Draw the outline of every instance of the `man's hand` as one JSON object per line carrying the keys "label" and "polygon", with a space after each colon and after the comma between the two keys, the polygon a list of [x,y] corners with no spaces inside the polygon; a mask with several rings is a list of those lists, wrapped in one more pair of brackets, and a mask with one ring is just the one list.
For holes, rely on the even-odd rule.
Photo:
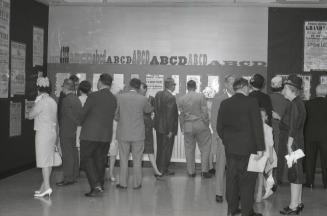
{"label": "man's hand", "polygon": [[167,136],[168,136],[169,140],[173,135],[172,132],[169,132]]}
{"label": "man's hand", "polygon": [[272,111],[272,116],[274,119],[281,120],[281,118],[279,114],[274,111]]}

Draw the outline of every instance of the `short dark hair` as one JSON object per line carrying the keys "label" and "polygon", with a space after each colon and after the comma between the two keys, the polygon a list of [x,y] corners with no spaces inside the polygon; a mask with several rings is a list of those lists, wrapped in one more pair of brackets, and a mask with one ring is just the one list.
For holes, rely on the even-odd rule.
{"label": "short dark hair", "polygon": [[139,88],[140,90],[141,82],[139,79],[135,78],[134,78],[132,79],[131,79],[129,83],[130,87],[131,87],[138,90]]}
{"label": "short dark hair", "polygon": [[187,83],[187,88],[188,90],[192,89],[196,89],[196,82],[193,80],[189,80]]}
{"label": "short dark hair", "polygon": [[234,76],[230,74],[229,74],[224,77],[224,81],[226,84],[229,80],[229,78],[234,78]]}
{"label": "short dark hair", "polygon": [[173,78],[169,77],[164,80],[164,84],[165,88],[170,88],[173,84],[175,82]]}
{"label": "short dark hair", "polygon": [[79,84],[78,90],[84,93],[84,94],[88,94],[91,90],[91,83],[89,81],[85,80],[83,81]]}
{"label": "short dark hair", "polygon": [[103,84],[109,86],[113,85],[112,84],[113,79],[111,75],[106,73],[104,73],[100,75],[99,81]]}
{"label": "short dark hair", "polygon": [[235,92],[236,91],[244,87],[244,86],[248,86],[248,81],[246,79],[242,78],[239,78],[235,79],[235,80],[233,84],[233,88]]}
{"label": "short dark hair", "polygon": [[79,80],[78,76],[77,76],[73,74],[74,75],[70,75],[69,79],[73,81],[74,83],[79,82]]}
{"label": "short dark hair", "polygon": [[255,74],[251,77],[250,82],[250,84],[254,87],[261,90],[264,86],[265,82],[265,80],[263,76],[259,74]]}

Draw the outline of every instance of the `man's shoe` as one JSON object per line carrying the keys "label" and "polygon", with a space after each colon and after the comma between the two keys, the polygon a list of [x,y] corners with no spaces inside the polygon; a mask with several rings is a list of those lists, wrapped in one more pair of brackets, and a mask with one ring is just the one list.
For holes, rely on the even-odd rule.
{"label": "man's shoe", "polygon": [[207,178],[211,178],[213,175],[211,173],[207,172],[202,172],[201,175],[202,177]]}
{"label": "man's shoe", "polygon": [[211,168],[208,172],[212,174],[213,175],[215,175],[216,171],[213,167],[212,170]]}
{"label": "man's shoe", "polygon": [[92,189],[90,192],[85,194],[85,196],[90,197],[97,197],[101,195],[103,191],[102,191],[100,187],[95,187],[97,188]]}
{"label": "man's shoe", "polygon": [[122,189],[126,190],[127,188],[127,186],[123,186],[119,184],[118,185],[117,183],[116,188],[121,189]]}
{"label": "man's shoe", "polygon": [[216,202],[221,203],[223,202],[223,196],[216,195],[215,200],[216,198]]}
{"label": "man's shoe", "polygon": [[168,176],[175,175],[175,172],[168,170],[163,174]]}
{"label": "man's shoe", "polygon": [[196,173],[191,173],[193,174],[188,174],[188,176],[192,178],[196,177]]}
{"label": "man's shoe", "polygon": [[75,183],[75,181],[60,181],[62,182],[57,182],[56,185],[59,186],[66,186],[71,185]]}

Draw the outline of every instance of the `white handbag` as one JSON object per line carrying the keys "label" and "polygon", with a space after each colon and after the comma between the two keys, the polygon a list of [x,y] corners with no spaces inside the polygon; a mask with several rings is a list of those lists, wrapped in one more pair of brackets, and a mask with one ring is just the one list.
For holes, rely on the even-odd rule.
{"label": "white handbag", "polygon": [[55,146],[54,156],[53,165],[54,167],[61,166],[62,164],[62,158],[59,152],[59,150],[57,146]]}

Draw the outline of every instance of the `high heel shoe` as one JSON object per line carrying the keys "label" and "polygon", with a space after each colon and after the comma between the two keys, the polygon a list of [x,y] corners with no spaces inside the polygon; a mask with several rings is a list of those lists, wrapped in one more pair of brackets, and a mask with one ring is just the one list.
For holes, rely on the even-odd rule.
{"label": "high heel shoe", "polygon": [[52,193],[52,189],[50,188],[46,190],[42,193],[38,193],[34,194],[34,197],[43,197],[47,195],[50,197]]}
{"label": "high heel shoe", "polygon": [[299,207],[297,207],[294,209],[289,208],[289,206],[285,207],[282,211],[281,209],[280,214],[285,215],[298,215],[300,211],[301,211]]}
{"label": "high heel shoe", "polygon": [[298,205],[299,210],[302,211],[304,209],[304,205],[305,204],[301,203]]}

